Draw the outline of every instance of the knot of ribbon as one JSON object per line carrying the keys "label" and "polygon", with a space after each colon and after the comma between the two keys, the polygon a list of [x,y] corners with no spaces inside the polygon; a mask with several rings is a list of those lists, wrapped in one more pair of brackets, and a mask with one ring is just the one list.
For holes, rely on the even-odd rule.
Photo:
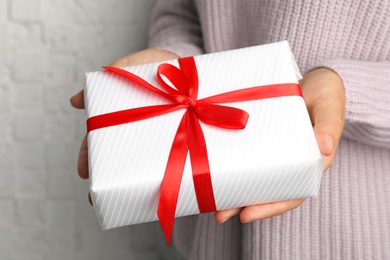
{"label": "knot of ribbon", "polygon": [[113,67],[103,67],[108,71],[122,76],[144,88],[152,91],[170,101],[171,104],[142,107],[124,110],[93,116],[87,120],[87,132],[107,127],[129,123],[165,114],[182,109],[187,109],[180,122],[168,157],[167,164],[161,186],[157,213],[162,229],[169,244],[170,244],[178,197],[187,154],[189,152],[196,197],[200,213],[212,212],[217,210],[212,184],[205,138],[199,121],[211,125],[223,128],[239,130],[244,129],[249,117],[248,113],[240,109],[220,105],[215,103],[238,102],[285,96],[302,96],[299,85],[295,83],[275,84],[271,85],[251,87],[219,94],[198,100],[198,75],[194,57],[187,57],[178,59],[180,69],[170,64],[161,64],[157,71],[157,80],[163,90],[155,87],[146,81],[134,74],[125,70]]}

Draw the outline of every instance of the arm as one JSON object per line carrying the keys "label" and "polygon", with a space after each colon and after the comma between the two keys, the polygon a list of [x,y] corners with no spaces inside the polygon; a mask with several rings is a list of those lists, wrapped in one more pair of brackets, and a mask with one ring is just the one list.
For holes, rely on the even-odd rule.
{"label": "arm", "polygon": [[[321,154],[325,155],[324,171],[326,171],[332,164],[342,132],[344,124],[345,106],[345,96],[343,83],[339,76],[332,70],[324,68],[318,68],[305,73],[300,83],[303,94],[313,126],[314,131]],[[304,199],[291,200],[250,206],[243,208],[230,209],[219,211],[215,213],[215,218],[217,222],[221,223],[236,215],[240,214],[240,220],[244,223],[262,219],[268,218],[282,214],[299,206],[306,200]]]}
{"label": "arm", "polygon": [[[300,83],[307,107],[314,126],[314,130],[321,153],[325,156],[324,172],[330,166],[333,160],[341,134],[347,138],[360,142],[381,147],[390,148],[390,61],[371,62],[340,60],[334,60],[323,64],[305,74]],[[220,223],[225,221],[234,215],[240,214],[241,221],[245,222],[272,217],[293,209],[303,203],[304,199],[287,201],[251,206],[241,209],[224,210],[216,213],[215,218]]]}
{"label": "arm", "polygon": [[203,42],[201,28],[196,7],[192,0],[157,0],[156,4],[153,10],[149,32],[149,47],[164,50],[178,55],[179,56],[189,56],[198,55],[204,53],[203,46]]}
{"label": "arm", "polygon": [[[195,7],[191,0],[161,0],[157,2],[153,12],[149,33],[150,35],[149,48],[123,57],[112,63],[111,66],[121,67],[137,65],[178,58],[178,55],[184,56],[202,54],[202,40],[200,27]],[[89,178],[87,140],[85,136],[80,147],[78,158],[77,168],[79,176],[83,179]],[[71,97],[70,102],[73,107],[79,109],[84,109],[84,93],[82,89],[80,92]],[[89,201],[92,205],[92,202],[89,195]]]}
{"label": "arm", "polygon": [[343,81],[346,94],[346,106],[345,125],[343,135],[346,138],[367,144],[381,147],[390,148],[390,61],[376,62],[355,61],[347,60],[334,60],[323,63],[323,66],[335,71]]}

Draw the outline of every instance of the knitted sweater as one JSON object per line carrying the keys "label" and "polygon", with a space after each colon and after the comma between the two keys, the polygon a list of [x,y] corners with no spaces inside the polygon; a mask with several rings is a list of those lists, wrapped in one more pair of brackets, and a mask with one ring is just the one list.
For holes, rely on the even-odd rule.
{"label": "knitted sweater", "polygon": [[176,220],[174,240],[178,249],[189,259],[344,259],[390,259],[390,0],[325,0],[319,1],[285,0],[161,0],[156,3],[152,17],[150,31],[150,47],[162,49],[184,56],[213,52],[285,40],[289,41],[298,64],[302,72],[318,67],[327,67],[335,71],[343,79],[346,95],[346,118],[344,131],[333,166],[326,172],[321,185],[320,196],[308,200],[297,209],[277,217],[245,224],[234,218],[220,225],[215,222],[212,214],[180,218]]}

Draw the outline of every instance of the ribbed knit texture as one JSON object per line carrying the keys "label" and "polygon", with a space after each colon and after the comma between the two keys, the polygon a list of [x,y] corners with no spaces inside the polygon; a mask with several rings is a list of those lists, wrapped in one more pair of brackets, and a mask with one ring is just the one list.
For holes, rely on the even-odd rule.
{"label": "ribbed knit texture", "polygon": [[335,160],[331,168],[324,176],[319,197],[307,200],[301,207],[278,217],[241,225],[236,217],[221,225],[216,224],[212,214],[177,219],[175,229],[175,243],[179,250],[190,259],[365,259],[390,259],[390,0],[325,0],[321,1],[283,0],[158,0],[153,14],[150,32],[150,46],[185,56],[219,51],[285,40],[289,41],[298,64],[302,72],[319,67],[331,68],[342,78],[346,93],[346,118],[345,127]]}

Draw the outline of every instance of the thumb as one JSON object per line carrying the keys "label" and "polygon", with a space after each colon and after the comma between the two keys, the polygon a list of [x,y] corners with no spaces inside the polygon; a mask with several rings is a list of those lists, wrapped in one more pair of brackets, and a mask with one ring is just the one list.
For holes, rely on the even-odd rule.
{"label": "thumb", "polygon": [[322,155],[326,156],[330,156],[334,153],[339,140],[341,135],[342,128],[341,126],[337,124],[332,124],[330,121],[329,123],[321,121],[321,122],[316,124],[315,122],[314,131],[319,148]]}
{"label": "thumb", "polygon": [[338,144],[341,137],[344,125],[345,107],[345,95],[343,82],[335,72],[324,68],[319,68],[305,74],[301,83],[303,94],[313,126],[314,131],[321,154],[325,156],[325,161],[324,170],[326,170],[332,163],[336,150]]}
{"label": "thumb", "polygon": [[344,96],[339,93],[331,91],[327,91],[322,97],[317,99],[314,103],[312,107],[312,118],[314,126],[314,131],[321,154],[325,156],[324,172],[330,166],[333,160],[339,141],[341,137],[344,125],[344,113],[345,109],[344,100]]}

